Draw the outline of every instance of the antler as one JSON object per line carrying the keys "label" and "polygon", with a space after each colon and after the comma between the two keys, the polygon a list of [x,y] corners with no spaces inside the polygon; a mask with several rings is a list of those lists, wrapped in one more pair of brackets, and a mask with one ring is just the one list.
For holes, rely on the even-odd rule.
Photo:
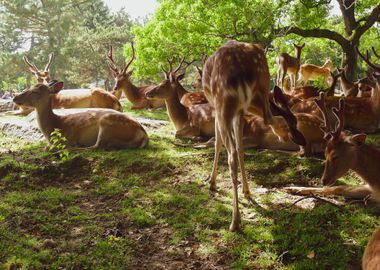
{"label": "antler", "polygon": [[366,53],[366,57],[363,56],[359,50],[357,46],[355,46],[355,48],[359,56],[371,67],[377,71],[380,71],[380,66],[378,66],[372,63],[369,59],[369,54],[367,49]]}
{"label": "antler", "polygon": [[111,70],[111,71],[115,73],[115,75],[119,74],[119,71],[117,67],[113,58],[113,53],[112,44],[111,46],[110,44],[109,49],[107,56],[108,61],[108,65]]}
{"label": "antler", "polygon": [[54,53],[50,53],[49,55],[49,59],[48,62],[45,67],[44,71],[47,72],[49,71],[50,67],[51,64],[54,58]]}
{"label": "antler", "polygon": [[332,132],[332,137],[333,135],[334,140],[338,139],[340,135],[343,130],[344,126],[344,116],[345,106],[345,102],[343,98],[342,97],[339,101],[339,107],[338,109],[334,107],[333,110],[334,115],[336,116],[338,120],[334,132]]}
{"label": "antler", "polygon": [[37,73],[39,71],[37,67],[36,67],[34,63],[30,62],[27,57],[28,56],[24,56],[23,59],[25,63],[29,66],[31,72],[32,71],[33,73]]}
{"label": "antler", "polygon": [[320,95],[319,99],[314,100],[316,104],[319,108],[322,114],[324,123],[320,127],[324,134],[324,138],[327,140],[333,140],[335,141],[339,139],[340,135],[344,128],[344,120],[345,102],[343,98],[342,97],[339,101],[339,107],[338,109],[334,107],[333,112],[337,119],[337,123],[335,129],[336,130],[332,130],[332,127],[327,114],[327,111],[325,103],[325,98],[324,93],[320,93]]}
{"label": "antler", "polygon": [[124,67],[123,72],[124,73],[126,72],[133,61],[134,61],[135,57],[135,51],[134,47],[133,42],[131,42],[132,54],[132,56],[130,60],[126,66]]}
{"label": "antler", "polygon": [[314,99],[314,101],[320,110],[322,114],[323,119],[323,123],[320,127],[320,128],[324,134],[324,138],[327,139],[332,130],[331,124],[328,117],[325,102],[325,95],[322,91],[319,96],[319,98]]}

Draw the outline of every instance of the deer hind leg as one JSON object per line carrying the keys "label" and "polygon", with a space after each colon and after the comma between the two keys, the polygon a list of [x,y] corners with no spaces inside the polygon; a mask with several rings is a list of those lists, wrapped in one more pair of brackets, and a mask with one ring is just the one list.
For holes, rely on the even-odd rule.
{"label": "deer hind leg", "polygon": [[212,191],[216,191],[216,181],[218,165],[222,143],[220,132],[217,119],[215,119],[215,149],[213,166],[211,175],[210,176],[210,190]]}
{"label": "deer hind leg", "polygon": [[362,199],[372,194],[372,190],[370,189],[368,185],[363,185],[359,186],[343,186],[325,187],[321,188],[303,187],[288,187],[283,189],[285,192],[296,195],[301,195],[305,196],[312,195],[323,195],[327,196],[331,195],[340,196],[357,199]]}
{"label": "deer hind leg", "polygon": [[223,105],[221,113],[217,113],[218,125],[220,129],[220,133],[223,143],[226,148],[228,156],[228,162],[230,174],[233,186],[233,207],[232,220],[229,228],[231,232],[239,230],[240,222],[240,215],[238,197],[238,163],[239,155],[237,145],[235,141],[236,137],[234,126],[239,126],[233,121],[238,121],[237,116],[240,118],[240,114],[238,115],[231,113],[231,111],[227,112],[225,107]]}
{"label": "deer hind leg", "polygon": [[243,114],[242,112],[240,116],[236,116],[236,120],[235,118],[233,124],[233,129],[235,137],[236,146],[238,154],[238,161],[242,176],[242,183],[243,187],[242,188],[244,196],[249,199],[251,194],[244,167],[244,153],[243,138],[242,140],[243,135],[244,123]]}

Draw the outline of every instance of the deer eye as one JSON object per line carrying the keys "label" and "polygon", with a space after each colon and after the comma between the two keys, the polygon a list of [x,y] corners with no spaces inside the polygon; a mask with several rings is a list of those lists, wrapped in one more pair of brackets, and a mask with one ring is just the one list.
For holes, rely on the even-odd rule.
{"label": "deer eye", "polygon": [[332,156],[332,161],[336,161],[338,158],[338,156],[334,156],[336,155]]}

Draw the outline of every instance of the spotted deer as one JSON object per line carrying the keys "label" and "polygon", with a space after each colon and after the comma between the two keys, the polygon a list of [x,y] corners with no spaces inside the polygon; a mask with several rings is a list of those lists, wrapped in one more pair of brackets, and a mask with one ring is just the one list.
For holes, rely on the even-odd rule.
{"label": "spotted deer", "polygon": [[[356,131],[369,133],[377,131],[380,120],[380,87],[378,82],[380,78],[380,68],[374,64],[370,62],[369,58],[364,56],[358,51],[359,54],[375,71],[372,76],[378,81],[376,85],[371,92],[371,98],[349,97],[345,97],[345,127]],[[303,102],[300,102],[291,107],[292,111],[296,113],[305,113],[317,115],[322,118],[321,112],[312,99],[308,99]],[[337,107],[340,97],[326,97],[326,106],[330,112],[332,107]],[[329,120],[336,123],[336,119],[332,113],[328,113]]]}
{"label": "spotted deer", "polygon": [[288,74],[290,79],[290,86],[291,88],[296,86],[296,80],[297,74],[300,68],[301,62],[301,53],[304,46],[305,48],[305,43],[300,46],[293,43],[293,44],[295,51],[295,57],[291,56],[287,53],[281,53],[276,59],[277,69],[277,84],[281,87],[283,87],[286,74]]}
{"label": "spotted deer", "polygon": [[[285,121],[283,117],[274,117],[271,112],[269,100],[269,84],[270,82],[268,65],[263,50],[257,45],[234,41],[229,41],[218,49],[213,55],[208,58],[205,64],[203,72],[202,81],[206,97],[213,108],[215,108],[215,152],[213,168],[210,178],[210,190],[216,190],[216,186],[217,166],[222,145],[227,149],[228,163],[233,186],[233,209],[232,220],[229,228],[232,232],[238,230],[240,225],[240,214],[238,202],[238,165],[242,174],[243,194],[248,197],[251,195],[244,167],[243,138],[243,119],[245,114],[249,112],[262,116],[265,123],[272,124],[279,120]],[[292,121],[287,120],[293,132],[293,139],[297,141],[304,140],[303,136],[296,130],[294,118]]]}
{"label": "spotted deer", "polygon": [[299,73],[299,78],[297,82],[297,84],[303,83],[303,85],[307,85],[308,80],[314,80],[320,77],[322,77],[326,80],[324,81],[328,81],[332,78],[330,78],[330,73],[333,69],[333,64],[331,58],[329,57],[326,61],[322,67],[312,64],[304,64],[300,66]]}
{"label": "spotted deer", "polygon": [[[380,157],[380,149],[370,145],[365,144],[366,135],[362,134],[348,135],[343,132],[345,115],[344,112],[344,100],[340,98],[339,105],[339,109],[334,108],[334,114],[338,120],[338,124],[334,130],[328,119],[325,104],[322,102],[319,106],[324,117],[324,124],[321,129],[323,130],[327,145],[325,152],[326,161],[322,179],[322,184],[328,186],[323,188],[303,187],[290,187],[284,189],[286,192],[299,195],[310,195],[343,196],[358,199],[370,198],[380,203],[380,183],[379,179],[380,169],[378,165],[378,161]],[[377,270],[380,264],[380,229],[377,229],[368,243],[363,255],[362,266],[364,270]],[[358,186],[333,186],[337,180],[350,170],[350,169],[357,173],[367,184]]]}
{"label": "spotted deer", "polygon": [[133,69],[129,70],[130,65],[131,65],[135,58],[135,51],[133,43],[131,43],[132,50],[132,54],[131,58],[127,64],[122,69],[118,69],[115,62],[113,58],[113,50],[111,45],[107,55],[108,65],[110,70],[115,80],[115,84],[113,89],[113,93],[119,100],[123,92],[126,97],[132,104],[132,109],[151,109],[165,107],[165,102],[162,100],[148,99],[145,94],[149,91],[155,87],[155,85],[137,86],[133,84],[131,80],[131,76],[133,72]]}
{"label": "spotted deer", "polygon": [[305,44],[303,44],[300,46],[293,43],[293,45],[295,48],[295,57],[290,56],[288,53],[281,53],[276,59],[277,69],[278,67],[277,76],[277,82],[275,83],[281,87],[283,87],[286,74],[288,74],[290,78],[290,86],[291,88],[296,86],[296,78],[298,71],[299,73],[300,65],[300,61],[302,49],[304,48]]}
{"label": "spotted deer", "polygon": [[38,125],[41,131],[50,145],[51,134],[55,129],[59,129],[67,140],[68,147],[102,148],[106,149],[113,148],[119,149],[122,148],[141,148],[146,146],[149,140],[146,132],[139,122],[123,113],[109,109],[91,109],[88,111],[61,116],[53,113],[53,98],[63,87],[63,82],[53,81],[47,85],[40,83],[16,96],[13,101],[19,105],[32,107],[36,109]]}

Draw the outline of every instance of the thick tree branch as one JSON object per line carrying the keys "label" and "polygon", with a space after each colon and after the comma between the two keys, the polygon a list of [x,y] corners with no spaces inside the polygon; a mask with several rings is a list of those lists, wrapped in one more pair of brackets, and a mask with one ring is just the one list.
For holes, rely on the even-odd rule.
{"label": "thick tree branch", "polygon": [[354,44],[357,44],[362,35],[370,28],[374,25],[374,23],[380,20],[380,2],[371,12],[366,19],[364,24],[358,27],[357,28],[354,33],[354,34],[351,39]]}
{"label": "thick tree branch", "polygon": [[284,36],[290,34],[295,34],[304,37],[324,38],[336,41],[341,47],[345,47],[348,43],[348,42],[343,36],[336,32],[326,29],[302,29],[298,27],[294,26],[290,27],[288,27],[277,29],[275,31],[275,33],[279,36]]}

